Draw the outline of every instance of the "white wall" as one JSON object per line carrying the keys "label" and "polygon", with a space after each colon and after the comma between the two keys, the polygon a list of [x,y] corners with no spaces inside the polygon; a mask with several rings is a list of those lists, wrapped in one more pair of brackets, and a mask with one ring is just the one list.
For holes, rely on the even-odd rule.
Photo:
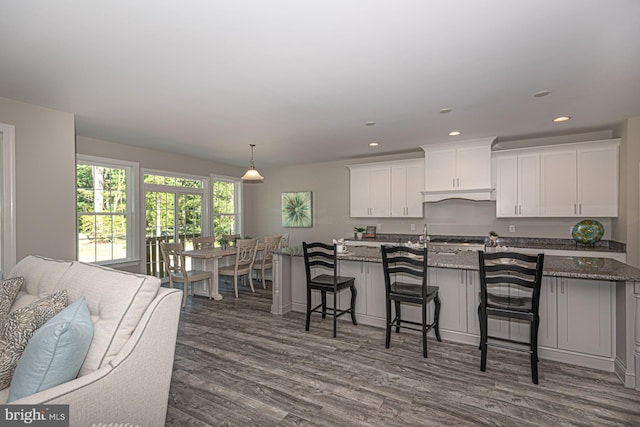
{"label": "white wall", "polygon": [[37,254],[55,258],[68,259],[76,259],[75,232],[76,228],[75,195],[75,127],[73,114],[49,109],[0,97],[0,123],[15,125],[16,165],[16,236],[17,242],[16,255],[18,260],[30,254]]}
{"label": "white wall", "polygon": [[614,224],[614,239],[620,241],[627,242],[627,263],[636,267],[640,267],[640,226],[639,222],[640,216],[640,116],[626,120],[622,125],[620,131],[621,144],[620,155],[620,215]]}

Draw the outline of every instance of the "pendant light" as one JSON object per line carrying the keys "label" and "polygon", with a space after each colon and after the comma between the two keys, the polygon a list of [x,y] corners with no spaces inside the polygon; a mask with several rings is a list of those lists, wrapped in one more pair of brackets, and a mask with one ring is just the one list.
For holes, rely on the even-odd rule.
{"label": "pendant light", "polygon": [[246,182],[254,182],[259,183],[263,182],[264,178],[260,174],[255,168],[253,156],[253,150],[256,144],[249,144],[251,151],[251,156],[250,167],[242,177],[241,179]]}

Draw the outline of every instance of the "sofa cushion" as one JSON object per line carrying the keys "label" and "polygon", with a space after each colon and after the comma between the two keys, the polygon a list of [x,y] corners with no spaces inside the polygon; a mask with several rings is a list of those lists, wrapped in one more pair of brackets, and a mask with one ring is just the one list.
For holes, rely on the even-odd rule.
{"label": "sofa cushion", "polygon": [[17,364],[28,342],[37,329],[54,316],[65,308],[67,304],[67,298],[66,291],[62,290],[35,302],[26,307],[13,311],[5,318],[0,323],[0,389],[3,389],[9,385]]}
{"label": "sofa cushion", "polygon": [[7,316],[14,301],[18,293],[24,282],[24,277],[17,277],[0,281],[0,321],[6,316]]}
{"label": "sofa cushion", "polygon": [[120,271],[105,267],[78,262],[74,262],[60,278],[58,286],[67,290],[69,301],[75,301],[84,295],[94,326],[93,340],[78,376],[83,376],[108,364],[118,353],[130,337],[146,309],[157,294],[160,284],[159,278]]}
{"label": "sofa cushion", "polygon": [[12,307],[11,311],[24,307],[40,299],[53,293],[60,278],[73,262],[69,261],[61,261],[38,256],[27,256],[15,265],[7,277],[11,278],[20,276],[24,277],[24,285],[16,298]]}
{"label": "sofa cushion", "polygon": [[89,348],[93,334],[93,325],[84,297],[70,305],[48,321],[36,331],[26,347],[17,365],[11,384],[8,402],[48,389],[76,378]]}

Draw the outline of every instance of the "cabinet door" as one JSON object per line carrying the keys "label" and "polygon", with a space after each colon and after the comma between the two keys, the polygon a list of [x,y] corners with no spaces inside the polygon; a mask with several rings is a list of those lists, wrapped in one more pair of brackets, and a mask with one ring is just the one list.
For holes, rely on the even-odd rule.
{"label": "cabinet door", "polygon": [[456,185],[456,149],[445,150],[427,151],[425,154],[425,189],[429,191],[452,190]]}
{"label": "cabinet door", "polygon": [[403,217],[407,216],[407,167],[404,165],[398,165],[391,168],[391,216],[396,217]]}
{"label": "cabinet door", "polygon": [[[541,346],[557,348],[557,338],[556,285],[556,278],[544,277],[541,287],[539,312],[540,322],[538,333],[538,344]],[[510,339],[519,340],[525,342],[529,342],[530,336],[530,329],[529,322],[510,319],[509,329]]]}
{"label": "cabinet door", "polygon": [[457,149],[457,160],[456,189],[462,190],[467,189],[491,188],[491,150],[490,145],[476,147],[462,147]]}
{"label": "cabinet door", "polygon": [[540,214],[540,156],[538,152],[533,154],[523,155],[518,155],[518,187],[517,191],[518,195],[518,216],[527,217],[538,217]]}
{"label": "cabinet door", "polygon": [[562,278],[560,282],[560,290],[557,294],[558,300],[558,347],[567,350],[608,357],[612,356],[612,297],[613,285],[609,282],[581,279],[568,279]]}
{"label": "cabinet door", "polygon": [[370,203],[369,199],[370,189],[369,169],[365,168],[355,168],[350,170],[350,217],[364,217],[369,216]]}
{"label": "cabinet door", "polygon": [[[362,314],[366,313],[367,292],[367,283],[364,263],[360,261],[356,261],[338,260],[339,274],[341,276],[355,277],[355,286],[357,291],[355,304],[356,310],[356,320],[358,314]],[[340,309],[349,309],[351,302],[351,290],[342,290],[339,295],[339,305]],[[346,315],[342,318],[350,320],[350,315]],[[327,293],[327,298],[332,297],[332,293]]]}
{"label": "cabinet door", "polygon": [[370,182],[369,188],[370,194],[369,196],[371,212],[370,210],[370,216],[377,217],[391,217],[391,167],[383,167],[381,168],[374,168],[370,169],[369,183]]}
{"label": "cabinet door", "polygon": [[381,263],[364,263],[365,272],[367,281],[366,308],[366,315],[374,317],[378,317],[382,319],[386,319],[386,293],[385,288],[383,268]]}
{"label": "cabinet door", "polygon": [[618,217],[618,146],[609,146],[579,149],[577,153],[578,178],[577,182],[578,200],[578,214],[603,217]]}
{"label": "cabinet door", "polygon": [[577,215],[576,180],[576,150],[569,150],[567,151],[554,151],[541,153],[541,168],[540,172],[541,180],[541,210],[542,216],[551,217],[572,217]]}
{"label": "cabinet door", "polygon": [[[479,273],[475,271],[469,271],[467,274],[468,285],[467,283],[468,319],[468,332],[480,336],[480,331],[478,313],[478,309],[480,302],[480,284]],[[509,332],[510,328],[509,319],[505,318],[490,316],[488,320],[488,333],[490,336],[502,338],[509,338]]]}
{"label": "cabinet door", "polygon": [[463,332],[467,332],[467,314],[466,305],[467,293],[465,276],[466,272],[462,270],[458,270],[439,268],[430,268],[428,271],[430,283],[439,287],[439,297],[441,301],[441,308],[439,316],[439,324],[440,328],[452,331]]}
{"label": "cabinet door", "polygon": [[499,157],[496,161],[496,217],[513,217],[517,216],[518,195],[518,156],[510,156],[508,157]]}
{"label": "cabinet door", "polygon": [[424,184],[424,162],[422,161],[416,162],[408,163],[406,169],[406,196],[407,216],[422,218],[423,216],[423,199],[422,192]]}

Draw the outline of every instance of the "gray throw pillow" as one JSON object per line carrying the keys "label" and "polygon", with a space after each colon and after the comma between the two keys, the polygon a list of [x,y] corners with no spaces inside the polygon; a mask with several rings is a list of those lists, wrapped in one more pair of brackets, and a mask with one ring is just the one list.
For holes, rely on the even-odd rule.
{"label": "gray throw pillow", "polygon": [[0,321],[6,317],[9,313],[11,307],[18,293],[24,282],[24,277],[17,277],[0,281]]}
{"label": "gray throw pillow", "polygon": [[14,311],[0,321],[0,390],[9,386],[14,372],[18,362],[28,342],[37,329],[65,308],[67,304],[67,297],[66,290],[60,290],[27,306]]}

